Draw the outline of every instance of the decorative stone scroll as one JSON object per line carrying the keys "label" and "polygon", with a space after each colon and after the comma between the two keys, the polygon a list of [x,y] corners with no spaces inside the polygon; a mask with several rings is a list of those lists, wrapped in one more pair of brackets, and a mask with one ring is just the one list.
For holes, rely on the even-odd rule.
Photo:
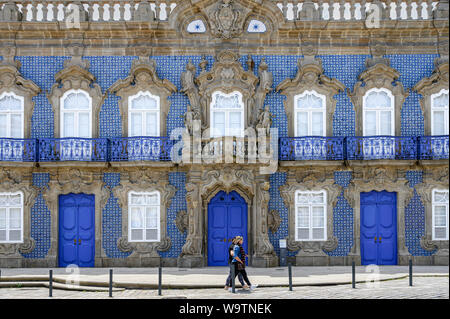
{"label": "decorative stone scroll", "polygon": [[363,136],[363,98],[368,91],[374,88],[380,89],[383,88],[390,90],[390,91],[394,97],[394,112],[395,136],[401,136],[401,109],[405,100],[409,94],[404,88],[401,82],[398,81],[401,74],[390,66],[389,58],[382,58],[382,56],[385,51],[385,47],[378,43],[371,47],[372,53],[375,57],[366,59],[366,69],[359,75],[359,81],[355,84],[353,92],[347,91],[348,94],[354,106],[355,112],[355,117],[356,136]]}
{"label": "decorative stone scroll", "polygon": [[270,210],[268,214],[268,220],[267,222],[268,228],[272,233],[276,233],[278,230],[281,223],[281,218],[279,212],[275,210]]}
{"label": "decorative stone scroll", "polygon": [[182,210],[178,212],[176,217],[175,222],[177,229],[182,233],[184,233],[188,228],[188,216],[186,210]]}
{"label": "decorative stone scroll", "polygon": [[250,9],[241,5],[238,1],[230,0],[221,0],[223,1],[218,1],[205,9],[205,13],[209,18],[209,22],[212,34],[216,37],[226,39],[237,37],[243,33],[245,20],[247,16],[251,11]]}
{"label": "decorative stone scroll", "polygon": [[60,121],[61,99],[66,92],[72,90],[81,90],[87,93],[92,100],[92,108],[91,112],[92,116],[92,137],[98,137],[99,133],[99,113],[104,100],[105,96],[102,92],[101,88],[96,82],[95,76],[89,72],[89,60],[82,60],[82,53],[84,49],[83,45],[78,43],[73,43],[67,49],[68,53],[72,55],[72,59],[64,61],[64,69],[58,72],[55,76],[55,83],[52,87],[48,97],[53,109],[54,117],[54,137],[61,137],[60,127],[61,127]]}
{"label": "decorative stone scroll", "polygon": [[[132,252],[128,259],[140,259],[139,265],[149,265],[158,266],[160,257],[157,251],[166,251],[170,249],[171,245],[171,241],[167,233],[167,210],[177,189],[169,183],[167,174],[157,172],[153,175],[151,170],[147,169],[125,174],[121,180],[121,184],[113,189],[113,195],[117,198],[122,210],[122,237],[118,239],[118,249],[124,252]],[[129,224],[128,217],[128,195],[130,191],[141,192],[159,191],[161,200],[160,205],[160,242],[128,242],[128,228]],[[150,178],[141,178],[144,176],[153,176]]]}
{"label": "decorative stone scroll", "polygon": [[[128,136],[128,124],[129,97],[137,94],[140,92],[149,92],[153,95],[158,96],[160,100],[160,136],[166,136],[166,119],[170,109],[170,102],[168,98],[171,94],[177,91],[177,89],[175,85],[167,79],[160,79],[157,74],[156,69],[156,61],[155,61],[147,56],[140,56],[139,59],[133,60],[129,75],[124,79],[117,80],[109,89],[111,93],[120,96],[119,105],[122,121],[122,136]],[[142,51],[140,54],[144,55]]]}
{"label": "decorative stone scroll", "polygon": [[435,68],[432,75],[428,78],[424,78],[415,85],[413,89],[423,96],[420,101],[421,108],[424,118],[424,123],[425,133],[426,137],[431,135],[431,96],[438,93],[444,89],[449,89],[449,61],[440,58],[436,58],[434,62],[435,64]]}
{"label": "decorative stone scroll", "polygon": [[190,61],[186,67],[186,71],[182,73],[181,82],[183,87],[182,91],[186,93],[190,101],[190,105],[188,111],[185,115],[186,121],[186,126],[191,132],[192,128],[192,121],[200,119],[202,123],[202,129],[206,129],[210,127],[210,105],[212,101],[212,94],[217,91],[228,94],[234,91],[238,91],[242,94],[242,98],[244,105],[244,127],[251,127],[255,128],[257,124],[269,128],[270,122],[264,112],[268,112],[264,107],[264,101],[266,94],[270,92],[273,80],[272,75],[268,70],[268,66],[266,62],[262,61],[258,69],[259,78],[253,74],[252,69],[245,71],[238,60],[238,55],[232,51],[226,50],[220,52],[217,56],[214,64],[209,72],[205,71],[206,64],[206,60],[201,61],[200,66],[202,70],[198,77],[194,78],[195,74],[195,67]]}
{"label": "decorative stone scroll", "polygon": [[[326,98],[326,132],[327,136],[333,136],[333,117],[337,102],[334,96],[345,89],[345,87],[342,83],[335,79],[331,79],[324,74],[324,72],[321,59],[308,56],[303,59],[299,59],[297,63],[298,69],[297,73],[294,79],[285,79],[275,88],[288,98],[284,102],[284,106],[288,121],[288,132],[289,136],[294,136],[294,118],[295,96],[301,94],[306,91],[314,91],[325,96]],[[309,49],[313,50],[314,46]]]}
{"label": "decorative stone scroll", "polygon": [[30,138],[31,134],[31,120],[35,102],[31,99],[38,94],[41,90],[35,83],[22,77],[19,70],[21,66],[20,61],[14,59],[15,51],[15,47],[11,46],[5,46],[0,49],[0,55],[4,57],[0,64],[0,96],[4,93],[12,93],[24,99],[24,121],[23,125],[24,131],[24,138]]}

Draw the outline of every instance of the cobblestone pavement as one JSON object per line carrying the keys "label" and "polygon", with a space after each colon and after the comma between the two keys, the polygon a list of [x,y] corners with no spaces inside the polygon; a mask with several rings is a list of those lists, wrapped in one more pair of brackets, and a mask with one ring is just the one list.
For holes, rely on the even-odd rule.
{"label": "cobblestone pavement", "polygon": [[[114,292],[113,299],[149,299],[168,298],[209,299],[321,299],[449,299],[449,277],[415,277],[413,287],[409,287],[409,279],[393,280],[370,284],[366,283],[357,285],[355,290],[350,285],[293,287],[293,291],[289,291],[288,287],[268,288],[257,288],[254,292],[243,291],[239,289],[233,294],[222,289],[194,289],[172,290],[163,290],[162,296],[158,296],[157,290],[139,290],[131,289],[118,292]],[[48,288],[2,288],[0,292],[0,299],[41,299],[48,298]],[[109,299],[108,292],[85,292],[61,290],[53,289],[53,299]]]}

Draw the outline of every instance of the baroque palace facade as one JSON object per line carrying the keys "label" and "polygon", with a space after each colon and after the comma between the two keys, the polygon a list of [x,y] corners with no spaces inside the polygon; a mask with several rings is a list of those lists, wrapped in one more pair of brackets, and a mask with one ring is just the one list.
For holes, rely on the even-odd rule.
{"label": "baroque palace facade", "polygon": [[449,126],[448,1],[337,1],[263,0],[1,1],[0,13],[0,267],[62,267],[73,264],[83,267],[162,266],[195,267],[226,265],[230,238],[242,234],[252,267],[277,267],[286,245],[288,261],[296,265],[402,264],[449,264]]}

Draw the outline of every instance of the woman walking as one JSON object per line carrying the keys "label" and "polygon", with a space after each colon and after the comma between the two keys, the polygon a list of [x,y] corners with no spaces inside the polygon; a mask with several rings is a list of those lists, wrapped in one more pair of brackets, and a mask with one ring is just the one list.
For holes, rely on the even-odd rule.
{"label": "woman walking", "polygon": [[256,285],[252,285],[249,279],[248,278],[245,268],[245,261],[247,256],[248,256],[245,252],[244,248],[242,247],[243,241],[243,237],[241,236],[236,236],[236,240],[235,241],[236,245],[234,247],[234,259],[233,259],[236,265],[238,275],[242,275],[243,278],[247,285],[243,285],[243,289],[247,290],[248,288],[252,291],[258,286]]}
{"label": "woman walking", "polygon": [[235,270],[235,274],[239,275],[238,276],[238,279],[242,286],[243,288],[245,285],[242,275],[242,274],[237,271],[236,264],[232,262],[234,255],[234,248],[236,244],[236,237],[233,237],[232,242],[228,249],[228,262],[230,267],[230,271],[228,276],[226,280],[225,288],[223,289],[232,291],[231,290],[232,282],[231,284],[232,276],[232,266]]}

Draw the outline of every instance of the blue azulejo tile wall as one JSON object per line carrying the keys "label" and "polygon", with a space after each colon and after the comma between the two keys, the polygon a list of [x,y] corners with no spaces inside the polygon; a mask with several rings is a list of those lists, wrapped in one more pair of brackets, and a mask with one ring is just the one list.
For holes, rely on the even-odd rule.
{"label": "blue azulejo tile wall", "polygon": [[29,253],[25,254],[22,254],[24,258],[38,259],[47,257],[51,244],[51,214],[49,209],[46,204],[42,194],[44,188],[48,188],[48,184],[51,176],[47,173],[32,173],[32,180],[33,186],[39,188],[39,192],[35,202],[31,209],[30,218],[31,237],[35,242],[35,249]]}

